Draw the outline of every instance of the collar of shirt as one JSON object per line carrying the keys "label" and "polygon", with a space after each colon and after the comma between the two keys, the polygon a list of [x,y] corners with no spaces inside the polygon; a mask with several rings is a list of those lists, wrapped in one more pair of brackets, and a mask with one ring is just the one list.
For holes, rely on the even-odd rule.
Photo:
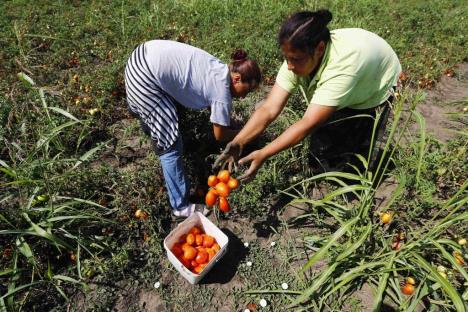
{"label": "collar of shirt", "polygon": [[331,39],[326,45],[325,51],[321,62],[319,68],[316,73],[312,78],[310,76],[306,77],[299,77],[300,83],[298,84],[306,89],[307,90],[304,90],[307,96],[307,102],[310,102],[312,95],[315,90],[323,72],[329,60],[331,41]]}

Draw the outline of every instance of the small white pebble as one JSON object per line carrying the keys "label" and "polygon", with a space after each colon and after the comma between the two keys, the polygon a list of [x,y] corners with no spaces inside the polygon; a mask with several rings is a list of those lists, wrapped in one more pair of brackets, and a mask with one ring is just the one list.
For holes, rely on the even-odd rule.
{"label": "small white pebble", "polygon": [[253,266],[252,265],[252,262],[250,261],[249,261],[245,264],[249,267]]}
{"label": "small white pebble", "polygon": [[274,241],[269,244],[272,246],[272,247],[276,245],[276,243]]}
{"label": "small white pebble", "polygon": [[288,284],[286,283],[282,283],[281,285],[282,289],[287,290],[288,288]]}
{"label": "small white pebble", "polygon": [[249,243],[248,242],[244,242],[244,246],[247,247],[249,247]]}
{"label": "small white pebble", "polygon": [[267,302],[265,299],[261,299],[260,302],[260,306],[262,307],[266,307],[267,303]]}
{"label": "small white pebble", "polygon": [[154,288],[157,289],[161,286],[160,282],[159,281],[154,283]]}

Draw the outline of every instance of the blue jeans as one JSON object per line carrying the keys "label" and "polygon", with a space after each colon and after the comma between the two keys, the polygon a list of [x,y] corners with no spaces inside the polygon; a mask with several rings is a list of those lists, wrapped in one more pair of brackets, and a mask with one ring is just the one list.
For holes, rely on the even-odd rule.
{"label": "blue jeans", "polygon": [[189,184],[187,176],[185,174],[182,156],[183,150],[182,138],[181,138],[180,133],[177,141],[166,151],[163,154],[159,155],[167,190],[172,208],[177,210],[184,209],[189,204],[188,200],[189,194]]}

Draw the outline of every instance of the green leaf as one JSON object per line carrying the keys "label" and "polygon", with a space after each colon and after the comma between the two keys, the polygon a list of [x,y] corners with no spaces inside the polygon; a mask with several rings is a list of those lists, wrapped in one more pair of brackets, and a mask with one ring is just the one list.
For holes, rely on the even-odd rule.
{"label": "green leaf", "polygon": [[303,273],[319,260],[323,258],[327,253],[331,246],[333,246],[341,236],[345,234],[351,226],[355,224],[359,219],[358,217],[354,218],[344,225],[334,233],[324,246],[319,249],[308,261],[303,267],[299,273]]}
{"label": "green leaf", "polygon": [[365,242],[372,230],[372,225],[370,222],[365,228],[359,239],[354,242],[351,246],[346,246],[345,251],[338,256],[335,261],[339,262],[340,261],[344,260],[346,258],[354,252]]}
{"label": "green leaf", "polygon": [[24,289],[44,282],[42,281],[38,281],[22,285],[18,287],[11,289],[5,294],[1,297],[0,298],[1,299],[5,299],[18,292]]}
{"label": "green leaf", "polygon": [[380,308],[382,303],[383,295],[387,286],[387,282],[390,274],[390,269],[391,271],[393,264],[395,255],[394,253],[390,259],[389,259],[386,267],[386,271],[382,274],[380,278],[378,287],[377,292],[374,299],[373,307],[373,311],[380,311]]}
{"label": "green leaf", "polygon": [[423,116],[417,111],[412,111],[413,115],[416,116],[420,129],[419,153],[416,175],[416,183],[419,184],[419,180],[421,172],[421,168],[423,163],[423,159],[425,146],[426,138],[425,120]]}
{"label": "green leaf", "polygon": [[101,149],[106,144],[99,144],[99,145],[91,149],[81,156],[77,162],[74,165],[72,169],[73,169],[77,168],[80,164],[89,159],[95,153]]}
{"label": "green leaf", "polygon": [[72,247],[67,243],[53,234],[49,233],[36,224],[30,220],[29,216],[25,213],[23,213],[24,218],[31,224],[32,228],[37,235],[46,239],[56,244],[69,250],[72,250]]}
{"label": "green leaf", "polygon": [[77,122],[81,122],[81,121],[70,113],[58,107],[49,107],[49,109],[57,112],[68,118]]}
{"label": "green leaf", "polygon": [[440,284],[442,289],[447,296],[451,299],[455,307],[456,311],[460,312],[464,312],[466,311],[464,303],[458,292],[456,290],[448,281],[448,280],[443,277],[437,272],[435,268],[419,255],[415,253],[411,253],[414,259],[431,277],[433,279],[439,284]]}
{"label": "green leaf", "polygon": [[22,72],[21,72],[17,74],[17,78],[18,77],[20,81],[22,81],[25,86],[29,88],[31,88],[35,86],[35,83],[32,78],[29,77],[29,76]]}
{"label": "green leaf", "polygon": [[335,270],[339,264],[340,263],[336,262],[332,264],[326,269],[327,270],[321,272],[318,278],[314,279],[311,286],[302,292],[303,293],[291,303],[287,308],[291,308],[307,300],[327,281],[329,277]]}
{"label": "green leaf", "polygon": [[449,261],[452,265],[455,268],[462,274],[465,280],[468,281],[468,275],[464,268],[456,261],[455,260],[454,256],[447,252],[445,248],[437,242],[433,240],[430,241],[442,252],[442,253],[445,259]]}
{"label": "green leaf", "polygon": [[16,245],[18,249],[27,259],[30,263],[34,264],[35,262],[35,260],[31,249],[29,245],[24,239],[23,237],[18,237],[16,241]]}

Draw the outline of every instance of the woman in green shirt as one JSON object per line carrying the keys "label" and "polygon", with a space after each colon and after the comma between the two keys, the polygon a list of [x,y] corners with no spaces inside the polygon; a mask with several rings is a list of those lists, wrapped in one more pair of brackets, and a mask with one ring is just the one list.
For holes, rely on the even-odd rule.
{"label": "woman in green shirt", "polygon": [[307,99],[308,107],[302,119],[292,125],[273,141],[261,149],[254,151],[240,160],[240,164],[250,164],[249,168],[239,179],[253,178],[257,171],[268,158],[298,143],[313,132],[311,139],[312,158],[320,162],[327,158],[339,157],[346,153],[358,153],[364,145],[368,147],[372,132],[373,120],[369,118],[354,118],[336,122],[349,116],[367,114],[375,117],[378,110],[383,110],[383,117],[378,128],[384,128],[389,103],[392,99],[392,89],[396,86],[401,67],[397,56],[390,46],[376,34],[357,28],[330,30],[326,27],[333,17],[327,9],[314,12],[305,11],[293,14],[283,22],[278,38],[279,44],[285,60],[278,73],[275,84],[262,105],[256,110],[240,133],[228,144],[216,164],[227,161],[232,165],[240,156],[244,147],[263,132],[271,122],[278,118],[293,91],[300,89]]}

